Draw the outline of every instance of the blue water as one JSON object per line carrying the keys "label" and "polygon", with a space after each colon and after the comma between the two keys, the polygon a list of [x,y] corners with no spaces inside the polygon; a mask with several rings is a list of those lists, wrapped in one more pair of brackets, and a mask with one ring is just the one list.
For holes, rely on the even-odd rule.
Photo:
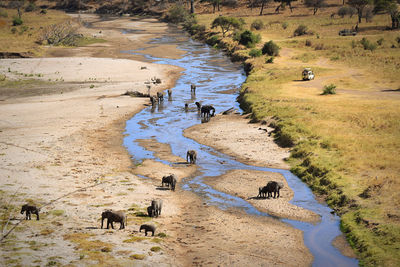
{"label": "blue water", "polygon": [[[136,140],[155,138],[158,142],[169,144],[173,154],[185,158],[187,150],[192,149],[198,151],[198,159],[196,163],[200,170],[198,176],[185,178],[181,184],[183,190],[190,190],[203,197],[203,201],[211,205],[216,205],[222,209],[235,208],[245,210],[248,214],[262,216],[271,216],[259,211],[243,199],[218,191],[203,183],[203,177],[220,176],[230,170],[241,169],[274,172],[282,174],[286,179],[290,187],[295,193],[291,203],[313,211],[321,216],[321,221],[315,224],[274,217],[304,232],[304,242],[314,257],[313,266],[358,266],[357,259],[349,258],[341,254],[331,243],[335,237],[341,234],[339,227],[340,217],[331,214],[331,210],[326,204],[322,204],[317,201],[309,188],[297,177],[287,170],[257,167],[244,164],[236,161],[232,158],[209,147],[198,143],[183,136],[183,131],[190,126],[201,123],[201,119],[195,109],[194,101],[198,101],[204,104],[212,104],[218,113],[233,107],[240,111],[239,105],[236,100],[240,86],[245,81],[246,77],[242,67],[231,62],[228,58],[218,51],[207,46],[189,39],[177,43],[176,38],[182,39],[182,33],[176,32],[170,32],[169,34],[152,40],[152,44],[168,43],[177,44],[179,49],[186,51],[185,55],[178,59],[153,58],[146,55],[144,51],[138,50],[124,51],[122,52],[144,55],[149,59],[158,63],[178,66],[184,68],[183,74],[172,89],[172,100],[165,99],[162,105],[146,108],[127,121],[126,134],[124,144],[132,156],[134,161],[140,162],[146,159],[153,159],[171,165],[175,162],[166,162],[155,157],[153,153],[140,146]],[[190,93],[190,87],[192,83],[197,85],[196,95]],[[184,113],[184,103],[188,103],[193,110]],[[220,93],[227,90],[232,90],[237,93],[228,94]]]}

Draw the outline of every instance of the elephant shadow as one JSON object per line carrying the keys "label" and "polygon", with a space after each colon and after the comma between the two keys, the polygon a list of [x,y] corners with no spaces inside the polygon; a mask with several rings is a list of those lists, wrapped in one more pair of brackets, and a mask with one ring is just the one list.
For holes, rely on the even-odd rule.
{"label": "elephant shadow", "polygon": [[97,229],[101,229],[99,227],[95,227],[91,226],[90,227],[86,227],[84,228],[90,230]]}
{"label": "elephant shadow", "polygon": [[265,197],[253,196],[254,197],[250,197],[246,200],[264,200],[269,198]]}
{"label": "elephant shadow", "polygon": [[168,187],[157,186],[156,189],[156,190],[167,191],[165,190],[170,190],[170,188]]}

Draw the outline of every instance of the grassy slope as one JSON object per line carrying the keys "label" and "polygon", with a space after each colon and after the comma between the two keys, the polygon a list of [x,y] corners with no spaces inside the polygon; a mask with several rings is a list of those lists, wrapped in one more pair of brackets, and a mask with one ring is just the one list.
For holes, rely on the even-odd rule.
{"label": "grassy slope", "polygon": [[[355,37],[338,37],[339,29],[350,28],[356,24],[356,18],[329,18],[338,7],[328,8],[315,16],[308,10],[299,5],[291,15],[289,9],[278,15],[256,16],[258,9],[252,13],[248,10],[230,10],[230,15],[244,15],[248,27],[255,18],[263,20],[267,27],[260,32],[264,42],[272,39],[282,47],[281,57],[275,59],[275,64],[264,64],[265,57],[247,60],[254,68],[243,87],[242,106],[250,112],[255,119],[266,119],[277,127],[277,140],[284,144],[294,144],[290,161],[293,171],[309,184],[314,191],[326,196],[327,202],[342,215],[342,227],[350,242],[357,251],[363,265],[385,265],[394,266],[400,264],[400,205],[399,182],[400,165],[397,160],[400,149],[400,113],[398,92],[389,95],[381,90],[400,88],[400,48],[394,38],[400,35],[400,31],[382,31],[386,25],[390,25],[387,15],[377,15],[371,23],[361,22],[359,35]],[[373,42],[384,37],[383,44],[373,52],[364,50],[358,42],[364,36]],[[305,66],[311,66],[317,74],[316,80],[312,82],[299,82],[301,71]],[[306,25],[316,34],[293,38],[293,31],[300,24]],[[320,96],[323,86],[332,82],[340,89],[338,95]],[[200,23],[209,26],[215,15],[202,14],[198,17]],[[324,50],[315,50],[316,44],[324,44]],[[285,20],[289,26],[284,30],[281,25]],[[305,46],[305,39],[311,40],[311,46]],[[274,12],[271,7],[265,13]]]}

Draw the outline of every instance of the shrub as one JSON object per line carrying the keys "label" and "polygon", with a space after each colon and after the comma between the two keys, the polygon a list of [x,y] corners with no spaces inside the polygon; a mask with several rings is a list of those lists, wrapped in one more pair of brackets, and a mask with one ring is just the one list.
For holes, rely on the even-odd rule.
{"label": "shrub", "polygon": [[353,49],[357,46],[357,42],[354,40],[352,40],[351,45],[351,46]]}
{"label": "shrub", "polygon": [[258,57],[262,56],[262,51],[259,49],[253,48],[249,53],[250,56],[253,57]]}
{"label": "shrub", "polygon": [[236,0],[224,0],[226,1],[222,1],[222,5],[224,6],[235,7],[238,5],[238,1]]}
{"label": "shrub", "polygon": [[23,20],[22,19],[18,17],[14,17],[12,23],[13,21],[13,26],[18,26],[23,24]]}
{"label": "shrub", "polygon": [[185,9],[183,5],[179,5],[177,4],[173,6],[168,10],[168,11],[166,19],[168,21],[177,24],[185,21],[189,16],[189,12]]}
{"label": "shrub", "polygon": [[214,35],[212,36],[206,40],[206,43],[209,45],[214,46],[214,45],[219,43],[220,42],[219,38],[221,38],[217,35]]}
{"label": "shrub", "polygon": [[294,32],[294,36],[299,36],[307,34],[307,30],[308,30],[307,26],[303,25],[299,25],[295,30]]}
{"label": "shrub", "polygon": [[272,57],[270,57],[266,59],[266,63],[269,64],[273,63],[274,59],[273,55]]}
{"label": "shrub", "polygon": [[157,252],[161,250],[161,248],[157,246],[153,247],[150,249],[152,252]]}
{"label": "shrub", "polygon": [[383,44],[384,38],[381,38],[377,40],[377,44],[380,46]]}
{"label": "shrub", "polygon": [[288,22],[284,21],[283,23],[282,21],[282,28],[285,29],[288,27]]}
{"label": "shrub", "polygon": [[8,15],[7,11],[3,10],[0,10],[0,17],[4,17],[7,18],[8,16]]}
{"label": "shrub", "polygon": [[335,88],[336,90],[336,85],[332,84],[329,85],[325,85],[324,87],[324,91],[323,89],[322,95],[335,94],[336,94]]}
{"label": "shrub", "polygon": [[398,44],[400,44],[400,35],[399,37],[395,37],[397,38],[395,39]]}
{"label": "shrub", "polygon": [[311,40],[307,39],[305,42],[305,45],[310,47],[311,45],[312,47],[312,43]]}
{"label": "shrub", "polygon": [[11,33],[15,34],[17,31],[18,30],[14,27],[12,28],[11,29]]}
{"label": "shrub", "polygon": [[26,6],[25,11],[26,12],[31,12],[35,10],[36,9],[36,5],[32,2],[31,2]]}
{"label": "shrub", "polygon": [[42,33],[38,40],[39,43],[46,43],[50,45],[59,45],[76,46],[83,36],[81,34],[77,34],[76,31],[77,29],[72,26],[71,22],[63,22],[65,23],[55,24],[51,25],[45,28]]}
{"label": "shrub", "polygon": [[279,54],[280,47],[271,40],[271,41],[265,43],[262,49],[262,54],[266,54],[270,56],[278,56]]}
{"label": "shrub", "polygon": [[362,45],[364,49],[364,50],[368,50],[373,51],[377,48],[377,45],[371,42],[367,39],[364,36],[360,42]]}
{"label": "shrub", "polygon": [[316,47],[313,49],[318,50],[324,50],[324,45],[325,44],[321,43],[314,46]]}
{"label": "shrub", "polygon": [[251,29],[258,30],[260,30],[264,28],[265,26],[262,20],[258,19],[257,19],[253,21],[251,25]]}
{"label": "shrub", "polygon": [[259,43],[261,39],[261,37],[259,34],[255,34],[249,30],[244,30],[240,35],[239,43],[246,46],[247,47],[254,47],[256,43]]}

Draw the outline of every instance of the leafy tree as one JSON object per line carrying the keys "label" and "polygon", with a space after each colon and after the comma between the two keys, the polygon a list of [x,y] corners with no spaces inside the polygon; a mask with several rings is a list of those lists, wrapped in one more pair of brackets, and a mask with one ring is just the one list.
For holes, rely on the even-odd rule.
{"label": "leafy tree", "polygon": [[279,12],[279,7],[285,6],[283,5],[285,5],[289,6],[291,13],[293,10],[291,3],[295,1],[298,1],[296,0],[275,0],[273,1],[281,3],[280,5],[277,9]]}
{"label": "leafy tree", "polygon": [[217,7],[218,11],[220,11],[220,8],[221,0],[201,0],[201,2],[208,2],[212,4],[213,6],[213,12],[214,14]]}
{"label": "leafy tree", "polygon": [[400,11],[398,10],[398,6],[396,2],[392,1],[392,2],[387,4],[386,8],[385,8],[387,12],[388,12],[391,17],[392,25],[392,29],[399,29],[400,27]]}
{"label": "leafy tree", "polygon": [[358,18],[358,23],[361,23],[361,20],[363,16],[363,11],[365,7],[369,4],[370,4],[371,0],[348,0],[348,5],[356,9],[357,10]]}
{"label": "leafy tree", "polygon": [[323,7],[325,4],[325,0],[305,0],[304,3],[307,7],[309,7],[313,9],[313,14],[315,15],[317,13],[318,9]]}
{"label": "leafy tree", "polygon": [[13,9],[17,9],[18,15],[18,17],[21,21],[22,12],[21,14],[21,9],[24,5],[25,4],[25,0],[13,0],[15,1],[10,1],[8,7],[9,8]]}
{"label": "leafy tree", "polygon": [[222,34],[225,38],[226,31],[227,32],[233,29],[240,29],[244,24],[244,20],[233,17],[221,16],[218,17],[213,20],[211,29],[212,28],[220,27],[221,29]]}
{"label": "leafy tree", "polygon": [[273,1],[271,0],[262,0],[260,14],[261,17],[263,15],[263,11],[265,4],[271,3]]}

